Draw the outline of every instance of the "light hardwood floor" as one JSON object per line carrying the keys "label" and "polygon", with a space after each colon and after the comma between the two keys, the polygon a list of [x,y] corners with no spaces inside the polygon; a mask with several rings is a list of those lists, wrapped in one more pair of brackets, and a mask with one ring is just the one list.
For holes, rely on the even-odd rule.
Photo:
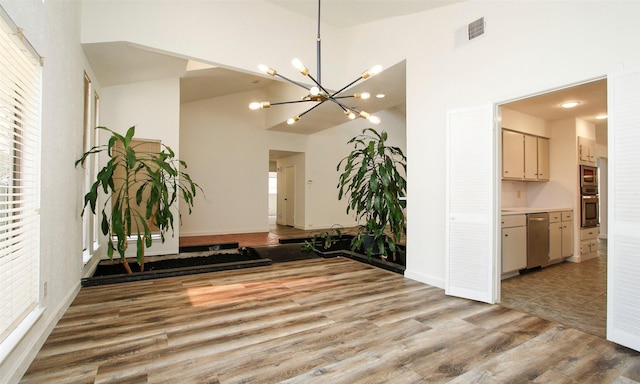
{"label": "light hardwood floor", "polygon": [[277,263],[271,266],[95,287],[84,287],[50,336],[23,379],[26,383],[384,383],[640,383],[640,353],[613,344],[599,337],[531,315],[503,307],[445,296],[442,290],[407,279],[400,275],[344,258],[318,259]]}

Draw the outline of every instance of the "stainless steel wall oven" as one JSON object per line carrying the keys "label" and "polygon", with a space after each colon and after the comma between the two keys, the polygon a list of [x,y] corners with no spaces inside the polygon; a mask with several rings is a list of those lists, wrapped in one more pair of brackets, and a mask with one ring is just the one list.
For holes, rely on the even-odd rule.
{"label": "stainless steel wall oven", "polygon": [[597,168],[592,166],[580,165],[580,180],[581,202],[581,227],[584,228],[599,226],[599,207],[598,184],[598,177]]}
{"label": "stainless steel wall oven", "polygon": [[597,194],[582,194],[581,199],[581,227],[585,228],[598,226],[599,222],[599,198]]}

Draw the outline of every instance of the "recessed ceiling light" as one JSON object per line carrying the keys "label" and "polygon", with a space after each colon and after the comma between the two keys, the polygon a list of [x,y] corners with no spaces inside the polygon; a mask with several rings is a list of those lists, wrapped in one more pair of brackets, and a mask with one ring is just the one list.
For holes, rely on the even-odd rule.
{"label": "recessed ceiling light", "polygon": [[376,94],[376,98],[380,98],[379,99],[386,97],[386,95],[382,93],[378,94]]}
{"label": "recessed ceiling light", "polygon": [[562,104],[560,105],[564,108],[571,108],[575,107],[581,103],[578,101],[570,101]]}
{"label": "recessed ceiling light", "polygon": [[595,116],[595,119],[601,120],[603,119],[607,119],[608,117],[608,115],[606,114],[603,114]]}

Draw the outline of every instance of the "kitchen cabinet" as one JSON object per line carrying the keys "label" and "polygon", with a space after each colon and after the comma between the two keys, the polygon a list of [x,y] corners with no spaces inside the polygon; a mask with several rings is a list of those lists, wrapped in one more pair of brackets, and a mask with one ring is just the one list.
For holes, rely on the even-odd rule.
{"label": "kitchen cabinet", "polygon": [[509,179],[524,179],[524,149],[523,140],[524,134],[512,131],[502,130],[502,177]]}
{"label": "kitchen cabinet", "polygon": [[580,238],[581,242],[580,251],[582,260],[585,260],[597,257],[598,247],[598,243],[597,239],[598,235],[598,230],[597,226],[592,228],[582,228],[580,232]]}
{"label": "kitchen cabinet", "polygon": [[502,130],[502,178],[507,179],[533,181],[544,181],[549,180],[549,139],[507,130]]}
{"label": "kitchen cabinet", "polygon": [[526,215],[503,215],[502,218],[502,274],[517,271],[526,267],[527,263],[527,238]]}
{"label": "kitchen cabinet", "polygon": [[554,263],[573,255],[573,211],[564,211],[560,212],[553,212],[549,213],[549,237],[550,241],[549,250],[549,263]]}
{"label": "kitchen cabinet", "polygon": [[562,225],[562,257],[564,258],[572,256],[574,253],[574,242],[573,211],[563,211],[561,219]]}
{"label": "kitchen cabinet", "polygon": [[549,139],[545,138],[537,137],[537,180],[542,181],[548,181],[550,173],[550,158],[549,147],[550,143]]}
{"label": "kitchen cabinet", "polygon": [[596,164],[596,148],[595,141],[584,137],[578,136],[579,154],[579,159],[581,164],[594,165]]}

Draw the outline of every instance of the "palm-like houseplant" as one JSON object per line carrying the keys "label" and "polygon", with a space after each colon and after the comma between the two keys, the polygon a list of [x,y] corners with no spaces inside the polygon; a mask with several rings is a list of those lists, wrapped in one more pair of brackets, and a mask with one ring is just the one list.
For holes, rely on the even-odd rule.
{"label": "palm-like houseplant", "polygon": [[159,233],[162,241],[165,242],[165,234],[169,229],[174,232],[174,221],[173,206],[181,197],[191,213],[197,189],[201,189],[186,172],[180,170],[180,166],[187,168],[186,162],[177,159],[172,149],[164,144],[159,152],[136,151],[136,145],[133,140],[135,130],[135,126],[129,128],[124,136],[106,127],[95,128],[107,131],[111,134],[107,145],[95,146],[83,154],[74,164],[84,164],[88,157],[106,151],[110,159],[98,173],[89,191],[84,197],[83,216],[88,205],[94,215],[101,190],[107,195],[101,210],[101,229],[103,234],[108,236],[107,251],[108,258],[113,258],[114,252],[117,251],[127,272],[133,273],[125,256],[129,238],[136,237],[136,259],[140,267],[140,271],[144,271],[144,249],[152,246],[154,232]]}
{"label": "palm-like houseplant", "polygon": [[406,222],[404,210],[406,202],[403,198],[406,194],[406,158],[400,147],[387,145],[388,134],[384,131],[379,132],[372,128],[366,128],[360,134],[348,141],[354,148],[349,155],[342,159],[336,169],[341,172],[338,185],[339,190],[338,199],[348,198],[347,213],[354,211],[358,223],[364,220],[359,234],[352,241],[351,247],[353,251],[364,245],[368,259],[373,254],[379,254],[383,257],[387,257],[387,250],[396,258],[397,245],[406,231]]}

